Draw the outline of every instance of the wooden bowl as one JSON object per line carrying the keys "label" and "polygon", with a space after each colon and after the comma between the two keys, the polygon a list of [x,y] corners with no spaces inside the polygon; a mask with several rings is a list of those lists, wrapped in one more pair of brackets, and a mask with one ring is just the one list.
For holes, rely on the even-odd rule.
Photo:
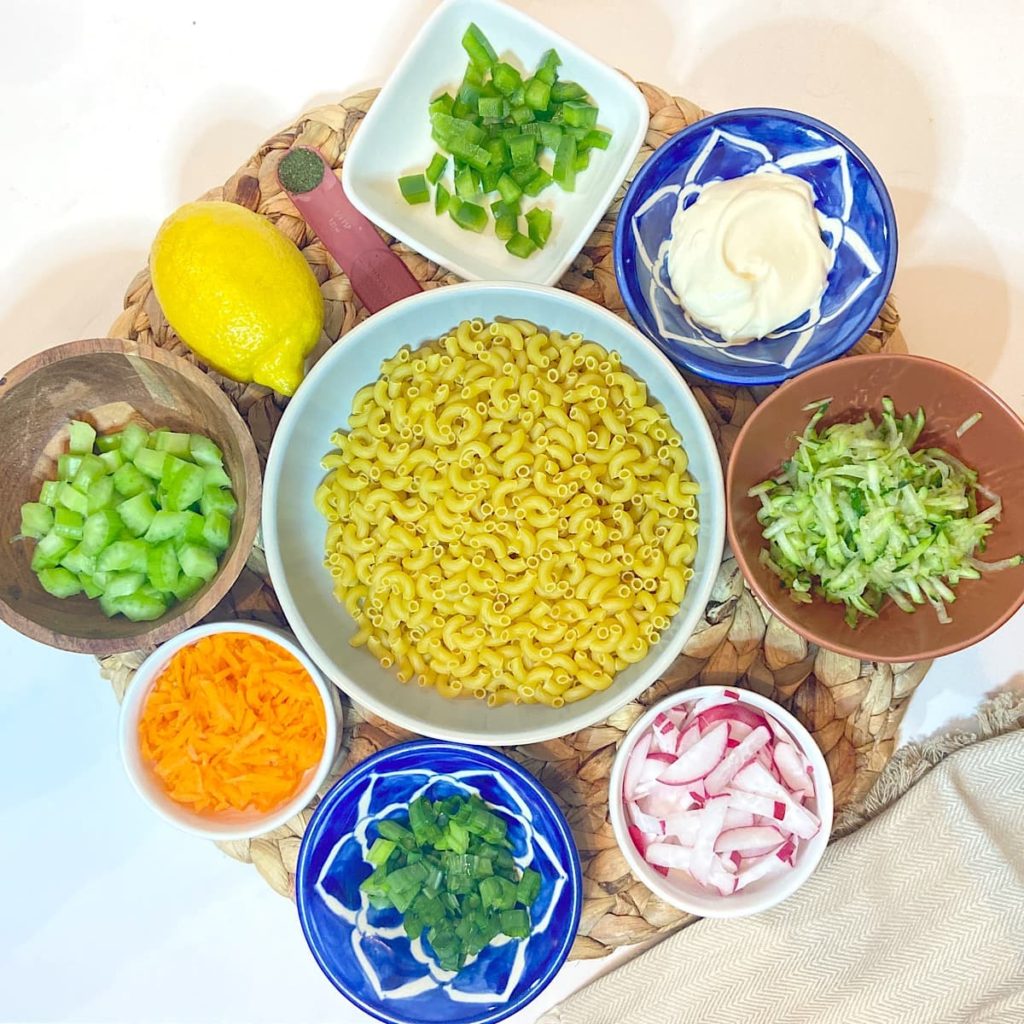
{"label": "wooden bowl", "polygon": [[[980,558],[993,562],[1024,552],[1024,424],[1001,399],[981,383],[953,366],[917,356],[883,354],[843,359],[812,370],[786,383],[757,408],[738,436],[727,470],[728,536],[739,565],[754,591],[776,616],[805,638],[830,650],[869,661],[906,662],[935,658],[973,645],[1003,624],[1024,602],[1024,566],[984,574],[980,580],[964,580],[955,587],[956,601],[947,608],[953,621],[942,625],[928,604],[909,614],[887,601],[876,620],[861,619],[854,629],[844,622],[845,607],[816,598],[809,604],[795,604],[778,578],[758,560],[764,541],[756,515],[761,502],[747,496],[748,489],[777,472],[782,461],[793,453],[811,414],[803,407],[832,395],[832,404],[819,430],[835,422],[853,422],[870,412],[878,421],[883,396],[892,397],[898,415],[923,407],[928,421],[917,446],[941,447],[979,472],[979,481],[1002,497],[1003,511]],[[983,418],[958,439],[956,429],[978,411]]]}
{"label": "wooden bowl", "polygon": [[[0,380],[0,471],[6,489],[0,512],[0,618],[29,637],[58,648],[101,656],[155,646],[201,619],[225,596],[246,563],[258,528],[261,485],[259,462],[251,434],[228,397],[203,373],[187,361],[148,344],[115,339],[74,341],[45,351],[24,361]],[[33,542],[8,543],[20,530],[20,504],[37,498],[42,481],[56,477],[56,458],[67,445],[66,423],[72,418],[90,421],[100,432],[111,432],[140,417],[150,426],[206,434],[220,446],[238,504],[230,544],[211,583],[157,621],[134,623],[120,616],[108,620],[97,603],[82,596],[57,600],[42,589],[30,567]]]}

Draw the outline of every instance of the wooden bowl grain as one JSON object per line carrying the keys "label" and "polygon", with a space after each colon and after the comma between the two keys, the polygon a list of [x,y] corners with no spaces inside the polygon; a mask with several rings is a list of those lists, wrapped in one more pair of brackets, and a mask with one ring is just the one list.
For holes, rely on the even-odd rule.
{"label": "wooden bowl grain", "polygon": [[[29,637],[57,648],[100,656],[157,645],[202,619],[227,594],[246,562],[258,529],[261,486],[259,461],[252,437],[231,401],[205,374],[184,360],[152,345],[115,338],[68,342],[27,359],[0,379],[0,472],[5,485],[0,512],[0,619]],[[155,622],[132,623],[120,616],[108,620],[96,602],[82,596],[61,600],[43,591],[30,567],[33,541],[9,542],[20,530],[20,504],[37,498],[42,481],[56,477],[56,458],[67,445],[66,423],[72,418],[89,421],[101,432],[115,431],[134,418],[148,427],[207,434],[221,447],[238,503],[230,545],[212,582]]]}
{"label": "wooden bowl grain", "polygon": [[[877,619],[862,619],[854,629],[845,624],[843,606],[817,598],[807,605],[794,603],[779,579],[758,560],[764,543],[757,517],[761,502],[747,495],[749,489],[778,471],[782,461],[791,456],[811,414],[805,406],[831,396],[832,402],[819,430],[835,422],[855,422],[870,412],[878,421],[883,396],[892,397],[898,415],[923,408],[928,419],[917,446],[941,447],[978,472],[980,482],[1001,496],[1004,510],[980,558],[992,562],[1024,552],[1024,424],[1008,405],[984,385],[956,367],[919,356],[880,354],[839,360],[807,372],[784,384],[757,408],[739,433],[727,470],[728,535],[733,552],[752,589],[779,619],[805,638],[830,650],[869,661],[908,662],[930,659],[972,646],[1004,623],[1024,604],[1024,566],[983,574],[982,579],[961,581],[955,589],[957,600],[948,607],[952,622],[943,625],[927,604],[908,614],[889,601],[884,604]],[[955,435],[959,426],[979,411],[983,418],[960,438]]]}

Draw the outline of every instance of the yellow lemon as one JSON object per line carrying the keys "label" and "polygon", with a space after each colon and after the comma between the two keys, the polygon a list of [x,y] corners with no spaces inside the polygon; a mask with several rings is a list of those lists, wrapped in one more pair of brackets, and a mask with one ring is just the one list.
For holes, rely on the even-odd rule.
{"label": "yellow lemon", "polygon": [[303,378],[305,357],[317,342],[323,325],[324,305],[317,281],[297,247],[268,220],[236,204],[218,201],[190,203],[180,208],[163,222],[152,247],[150,267],[155,294],[171,327],[202,360],[225,375],[242,382],[253,381],[291,396]]}

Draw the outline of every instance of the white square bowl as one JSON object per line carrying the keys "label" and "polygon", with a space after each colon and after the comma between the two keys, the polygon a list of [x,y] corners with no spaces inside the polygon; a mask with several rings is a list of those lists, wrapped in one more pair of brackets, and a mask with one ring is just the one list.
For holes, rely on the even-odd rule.
{"label": "white square bowl", "polygon": [[[380,227],[430,259],[463,278],[555,284],[574,259],[608,207],[634,161],[647,131],[648,109],[642,94],[628,79],[522,13],[494,0],[448,0],[430,17],[369,110],[347,151],[341,179],[352,203]],[[502,59],[522,69],[533,69],[545,51],[554,47],[562,59],[559,78],[578,82],[589,91],[599,109],[598,125],[613,134],[608,150],[592,150],[590,166],[578,175],[576,192],[570,193],[553,184],[530,203],[553,211],[552,233],[547,245],[525,260],[511,255],[493,232],[493,220],[481,235],[459,228],[448,215],[435,216],[432,202],[410,206],[400,195],[397,177],[422,171],[438,148],[432,138],[427,104],[445,89],[455,92],[469,61],[460,41],[470,21],[478,24]],[[444,180],[450,179],[451,160]]]}

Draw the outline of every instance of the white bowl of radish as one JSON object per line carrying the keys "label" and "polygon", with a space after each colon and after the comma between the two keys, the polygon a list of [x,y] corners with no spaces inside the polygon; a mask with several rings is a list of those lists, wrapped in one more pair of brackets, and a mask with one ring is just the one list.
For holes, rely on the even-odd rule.
{"label": "white bowl of radish", "polygon": [[833,818],[832,786],[826,762],[807,730],[781,706],[751,691],[708,685],[673,694],[649,709],[622,740],[610,778],[610,815],[616,839],[635,876],[667,903],[699,916],[725,918],[746,916],[772,907],[796,891],[814,871],[827,845]]}

